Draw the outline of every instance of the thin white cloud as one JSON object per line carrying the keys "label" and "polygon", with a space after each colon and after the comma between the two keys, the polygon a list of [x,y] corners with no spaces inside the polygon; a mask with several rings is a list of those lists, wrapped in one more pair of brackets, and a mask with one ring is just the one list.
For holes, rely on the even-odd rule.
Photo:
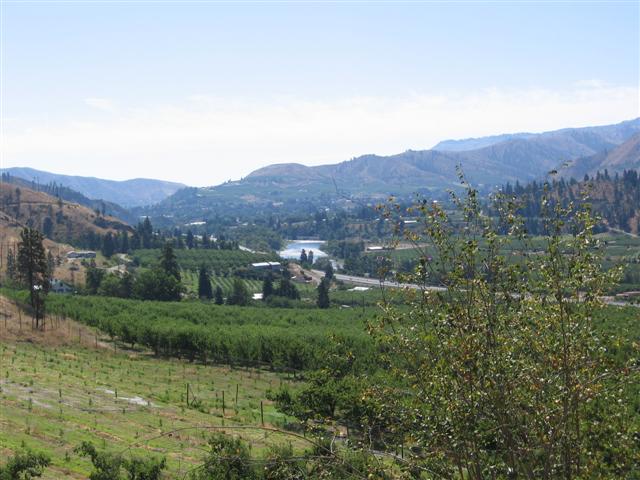
{"label": "thin white cloud", "polygon": [[105,98],[85,98],[84,103],[90,107],[100,110],[109,112],[113,112],[115,109],[113,102],[109,99]]}
{"label": "thin white cloud", "polygon": [[178,105],[167,105],[155,108],[134,108],[113,110],[113,103],[105,99],[87,99],[86,103],[96,108],[109,109],[114,113],[106,117],[74,118],[74,122],[50,119],[47,124],[24,120],[5,123],[5,166],[26,166],[64,173],[124,179],[143,176],[179,181],[193,185],[211,185],[243,176],[255,169],[271,163],[297,162],[309,165],[338,162],[365,153],[391,154],[410,149],[425,149],[444,139],[523,131],[535,132],[562,128],[614,123],[640,115],[639,89],[635,87],[598,85],[586,82],[564,92],[541,89],[513,90],[495,89],[472,92],[439,92],[392,97],[359,97],[325,101],[287,97],[265,102],[194,95]]}

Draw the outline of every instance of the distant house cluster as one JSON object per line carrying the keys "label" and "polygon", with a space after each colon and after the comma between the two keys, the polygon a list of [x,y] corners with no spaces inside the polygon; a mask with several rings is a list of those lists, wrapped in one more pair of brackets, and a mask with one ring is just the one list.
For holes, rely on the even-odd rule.
{"label": "distant house cluster", "polygon": [[67,258],[70,259],[79,259],[96,258],[96,252],[94,251],[71,251],[67,253]]}

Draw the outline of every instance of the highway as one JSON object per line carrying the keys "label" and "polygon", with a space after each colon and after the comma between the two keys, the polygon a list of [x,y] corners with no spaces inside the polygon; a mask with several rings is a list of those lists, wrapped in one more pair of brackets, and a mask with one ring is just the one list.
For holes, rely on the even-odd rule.
{"label": "highway", "polygon": [[[446,291],[445,287],[432,286],[422,287],[416,284],[400,283],[392,281],[386,281],[381,284],[380,280],[376,278],[370,278],[334,273],[334,278],[345,283],[362,286],[375,287],[379,287],[381,286],[395,288],[401,288],[422,289],[436,291]],[[312,275],[320,279],[324,277],[325,273],[319,270],[311,270]]]}
{"label": "highway", "polygon": [[[381,283],[379,279],[341,274],[334,273],[334,278],[345,283],[359,286],[376,287],[380,287]],[[421,286],[416,284],[400,283],[392,281],[385,281],[381,286],[393,288],[409,288],[418,290],[422,289],[430,291],[446,291],[446,287],[432,286]],[[600,299],[606,304],[614,306],[630,306],[640,308],[640,304],[634,304],[620,301],[610,297],[604,297]],[[311,276],[318,282],[324,277],[325,273],[319,270],[310,270]]]}

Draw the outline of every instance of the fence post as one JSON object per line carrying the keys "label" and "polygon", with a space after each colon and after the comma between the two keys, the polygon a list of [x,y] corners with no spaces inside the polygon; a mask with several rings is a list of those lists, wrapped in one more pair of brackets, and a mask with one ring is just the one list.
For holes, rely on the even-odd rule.
{"label": "fence post", "polygon": [[264,415],[263,406],[263,402],[261,399],[260,403],[261,417],[261,423],[263,427],[264,425]]}

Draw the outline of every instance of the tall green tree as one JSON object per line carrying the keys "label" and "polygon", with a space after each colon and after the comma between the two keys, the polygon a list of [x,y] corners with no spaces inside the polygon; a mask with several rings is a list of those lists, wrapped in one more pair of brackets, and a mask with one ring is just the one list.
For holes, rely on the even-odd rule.
{"label": "tall green tree", "polygon": [[15,282],[18,278],[17,263],[16,254],[13,248],[9,247],[7,253],[7,275],[8,279]]}
{"label": "tall green tree", "polygon": [[110,258],[114,253],[116,249],[115,239],[111,232],[108,232],[103,238],[102,246],[101,251],[105,257]]}
{"label": "tall green tree", "polygon": [[334,272],[333,267],[331,261],[328,261],[324,271],[325,273],[325,278],[329,280],[332,280],[334,276]]}
{"label": "tall green tree", "polygon": [[47,258],[45,249],[43,245],[43,236],[37,229],[24,228],[21,232],[18,247],[18,255],[17,262],[19,278],[24,285],[28,288],[30,293],[29,297],[30,303],[34,313],[35,327],[39,328],[44,326],[45,300],[50,288],[51,273],[48,266]]}
{"label": "tall green tree", "polygon": [[245,284],[242,279],[235,277],[233,283],[232,290],[226,302],[230,305],[237,305],[244,306],[248,304],[250,299],[250,294]]}
{"label": "tall green tree", "polygon": [[92,294],[96,294],[98,290],[105,275],[105,270],[97,268],[94,266],[90,266],[86,268],[85,279],[85,286],[87,293]]}
{"label": "tall green tree", "polygon": [[120,245],[120,252],[124,253],[128,252],[130,248],[129,243],[129,237],[128,232],[124,231],[122,231]]}
{"label": "tall green tree", "polygon": [[48,238],[52,238],[53,231],[54,225],[52,219],[49,217],[45,217],[43,221],[42,230],[43,234]]}
{"label": "tall green tree", "polygon": [[263,280],[262,289],[263,300],[267,300],[266,299],[274,294],[273,280],[273,276],[269,271],[265,276]]}
{"label": "tall green tree", "polygon": [[275,292],[276,295],[283,297],[289,298],[295,300],[300,298],[299,292],[291,280],[286,272],[284,272],[282,277]]}
{"label": "tall green tree", "polygon": [[224,303],[223,293],[222,289],[218,284],[215,289],[214,301],[216,305],[223,305]]}
{"label": "tall green tree", "polygon": [[[421,255],[415,271],[399,280],[420,285],[422,289],[406,291],[405,305],[385,304],[383,317],[375,332],[392,374],[388,383],[369,389],[363,397],[374,397],[379,413],[399,416],[394,429],[404,432],[425,455],[413,459],[414,467],[442,478],[475,479],[498,478],[554,479],[633,478],[640,458],[629,402],[624,397],[628,387],[639,382],[637,365],[618,366],[606,353],[606,345],[594,329],[593,312],[602,307],[600,297],[619,271],[602,269],[602,246],[593,234],[594,221],[588,204],[549,207],[543,200],[544,242],[533,245],[514,210],[516,203],[509,197],[496,197],[495,216],[486,216],[475,191],[469,187],[462,198],[455,196],[455,222],[439,203],[420,202],[402,214],[421,216],[423,229],[404,233]],[[387,214],[395,222],[395,205]]]}
{"label": "tall green tree", "polygon": [[160,258],[159,263],[159,268],[163,271],[168,275],[175,277],[179,282],[181,278],[180,270],[174,250],[172,245],[170,242],[166,242],[163,247]]}
{"label": "tall green tree", "polygon": [[209,274],[207,269],[205,265],[201,265],[199,269],[198,290],[198,294],[199,298],[204,299],[209,299],[209,300],[213,298],[213,291]]}
{"label": "tall green tree", "polygon": [[319,286],[317,288],[317,307],[324,309],[330,307],[329,288],[329,280],[323,278],[320,282]]}
{"label": "tall green tree", "polygon": [[180,301],[182,292],[182,287],[180,282],[173,276],[168,274],[160,269],[154,269],[141,272],[137,277],[133,287],[133,292],[135,297],[144,300],[171,301]]}
{"label": "tall green tree", "polygon": [[153,228],[151,223],[148,217],[145,217],[144,221],[138,225],[138,232],[141,242],[143,248],[147,249],[152,248],[153,238]]}

